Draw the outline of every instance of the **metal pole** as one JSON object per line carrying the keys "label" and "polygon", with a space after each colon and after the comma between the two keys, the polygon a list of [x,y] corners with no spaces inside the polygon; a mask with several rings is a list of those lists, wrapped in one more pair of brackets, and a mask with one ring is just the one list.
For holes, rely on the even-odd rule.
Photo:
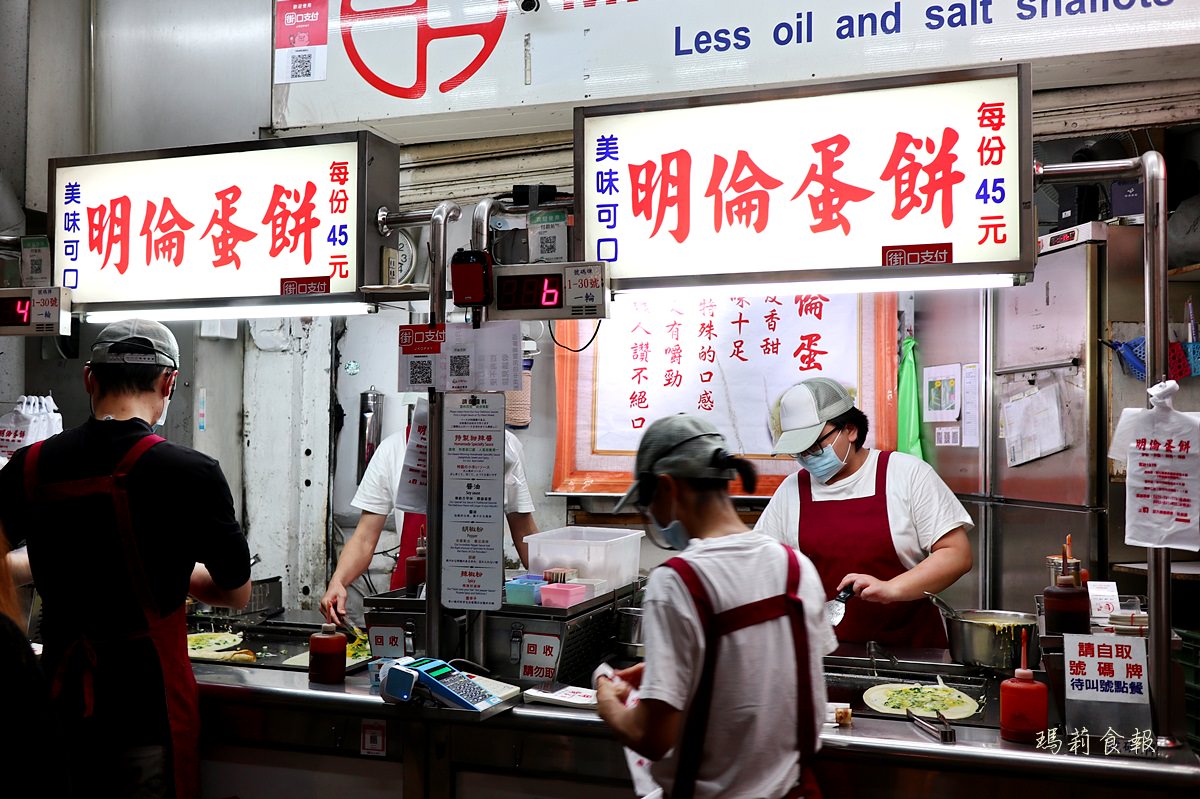
{"label": "metal pole", "polygon": [[[1167,195],[1165,160],[1158,152],[1147,152],[1141,158],[1145,215],[1144,268],[1146,287],[1146,383],[1147,389],[1167,378],[1168,319],[1167,234]],[[1172,737],[1169,725],[1171,711],[1167,699],[1170,694],[1171,644],[1170,612],[1171,608],[1171,554],[1168,548],[1153,548],[1148,551],[1148,590],[1152,628],[1149,635],[1151,689],[1159,730],[1157,745],[1162,748],[1176,748],[1180,743]]]}
{"label": "metal pole", "polygon": [[[490,220],[501,204],[494,199],[486,197],[475,206],[472,217],[471,249],[483,251],[488,251],[490,232]],[[472,620],[468,626],[467,659],[483,665],[486,628],[486,611],[469,612],[468,618]],[[476,314],[480,315],[479,322],[486,309],[474,308],[472,311],[474,323]]]}
{"label": "metal pole", "polygon": [[[1164,157],[1153,150],[1135,159],[1050,165],[1035,164],[1035,179],[1048,183],[1078,182],[1082,178],[1118,178],[1137,177],[1142,181],[1145,207],[1143,237],[1146,332],[1146,389],[1166,379],[1168,332],[1167,228],[1166,172]],[[1171,632],[1170,624],[1171,564],[1170,550],[1165,548],[1149,548],[1147,553],[1148,571],[1147,580],[1150,624],[1149,641],[1150,686],[1155,721],[1159,727],[1157,746],[1161,748],[1176,748],[1180,743],[1170,734],[1171,710],[1170,658]]]}
{"label": "metal pole", "polygon": [[[441,597],[443,484],[442,479],[442,439],[443,407],[441,393],[430,387],[428,395],[429,407],[427,480],[428,484],[426,598],[426,654],[431,657],[442,657],[442,606]],[[446,297],[445,278],[447,262],[447,226],[461,217],[461,208],[450,200],[439,204],[431,214],[432,250],[429,271],[430,294],[429,323],[431,327],[444,322]]]}

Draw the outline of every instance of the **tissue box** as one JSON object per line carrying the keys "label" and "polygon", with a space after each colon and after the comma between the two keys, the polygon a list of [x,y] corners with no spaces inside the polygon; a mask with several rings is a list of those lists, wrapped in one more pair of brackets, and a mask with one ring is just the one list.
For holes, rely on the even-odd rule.
{"label": "tissue box", "polygon": [[541,605],[548,607],[567,608],[586,600],[587,586],[576,583],[551,583],[541,587]]}

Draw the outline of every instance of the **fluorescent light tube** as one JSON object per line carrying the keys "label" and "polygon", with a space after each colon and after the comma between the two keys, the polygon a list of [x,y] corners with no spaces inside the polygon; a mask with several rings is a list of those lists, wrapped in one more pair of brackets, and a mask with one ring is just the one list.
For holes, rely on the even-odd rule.
{"label": "fluorescent light tube", "polygon": [[345,316],[368,314],[371,310],[372,304],[360,302],[325,302],[315,303],[216,306],[212,307],[173,307],[85,312],[85,321],[90,324],[105,324],[130,318],[141,318],[164,322],[171,321],[269,318],[280,317]]}
{"label": "fluorescent light tube", "polygon": [[1005,288],[1014,286],[1014,276],[1010,274],[970,274],[960,275],[865,278],[803,282],[739,284],[704,286],[678,286],[666,288],[638,288],[618,289],[618,294],[659,292],[676,297],[696,298],[732,294],[744,294],[750,296],[767,296],[804,293],[809,294],[845,294]]}

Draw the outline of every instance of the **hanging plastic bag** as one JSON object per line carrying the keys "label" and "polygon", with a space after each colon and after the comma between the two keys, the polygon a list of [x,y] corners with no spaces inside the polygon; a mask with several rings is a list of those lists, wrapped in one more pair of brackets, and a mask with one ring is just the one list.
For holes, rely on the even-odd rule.
{"label": "hanging plastic bag", "polygon": [[63,423],[61,414],[58,411],[58,407],[54,401],[52,395],[48,395],[42,398],[49,432],[48,436],[58,435],[56,434],[63,432]]}
{"label": "hanging plastic bag", "polygon": [[41,439],[31,437],[38,434],[42,423],[35,412],[35,407],[32,398],[22,395],[12,410],[0,417],[0,456],[11,459],[14,452]]}
{"label": "hanging plastic bag", "polygon": [[63,431],[62,419],[52,398],[22,395],[11,411],[0,417],[0,457],[10,459],[17,450],[48,438]]}
{"label": "hanging plastic bag", "polygon": [[1125,542],[1131,545],[1154,548],[1174,548],[1200,552],[1200,528],[1196,525],[1200,514],[1200,415],[1183,413],[1173,410],[1171,397],[1179,390],[1176,381],[1167,381],[1150,389],[1152,409],[1125,409],[1115,430],[1108,458],[1127,464]]}
{"label": "hanging plastic bag", "polygon": [[898,402],[897,451],[923,459],[923,450],[920,438],[920,393],[918,385],[915,356],[917,343],[914,337],[906,336],[901,343],[901,355],[898,367]]}

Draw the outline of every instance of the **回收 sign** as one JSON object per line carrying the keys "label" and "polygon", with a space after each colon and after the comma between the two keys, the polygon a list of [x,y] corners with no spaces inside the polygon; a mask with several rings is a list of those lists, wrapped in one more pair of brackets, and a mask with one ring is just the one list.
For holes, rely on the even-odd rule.
{"label": "\u56de\u6536 sign", "polygon": [[707,283],[813,280],[857,270],[863,277],[1030,272],[1034,259],[1029,88],[1028,69],[1015,66],[892,80],[652,104],[642,111],[620,106],[579,109],[576,120],[576,180],[584,256],[610,262],[614,287],[625,288],[671,285],[695,276]]}

